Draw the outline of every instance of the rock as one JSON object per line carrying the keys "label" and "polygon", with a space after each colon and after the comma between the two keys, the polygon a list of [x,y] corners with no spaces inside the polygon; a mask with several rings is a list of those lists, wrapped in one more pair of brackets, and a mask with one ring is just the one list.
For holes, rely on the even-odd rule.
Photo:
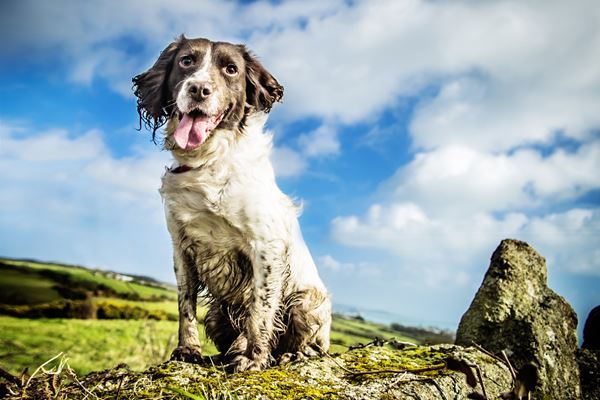
{"label": "rock", "polygon": [[[428,347],[412,347],[400,350],[385,346],[375,345],[349,351],[340,355],[306,359],[256,372],[228,374],[219,366],[203,366],[175,361],[170,361],[141,372],[133,372],[124,366],[105,371],[93,373],[76,379],[64,367],[60,375],[40,374],[24,387],[14,383],[5,386],[7,398],[40,399],[76,399],[89,398],[149,399],[162,398],[193,399],[381,399],[391,400],[412,398],[426,400],[441,399],[476,398],[480,399],[484,389],[489,399],[495,399],[511,390],[512,380],[508,367],[497,360],[473,348],[466,349],[452,345],[440,345]],[[483,388],[477,376],[481,376]]]}
{"label": "rock", "polygon": [[596,400],[600,399],[600,350],[595,350],[585,349],[581,348],[578,353],[578,360],[580,372],[582,399],[585,400]]}
{"label": "rock", "polygon": [[591,310],[587,318],[584,326],[583,335],[583,341],[582,348],[596,350],[600,350],[600,306],[596,306],[595,308]]}
{"label": "rock", "polygon": [[492,256],[490,266],[478,291],[469,308],[463,316],[458,328],[456,343],[467,346],[475,343],[494,353],[505,351],[517,371],[537,371],[537,377],[528,377],[535,385],[533,398],[554,399],[580,399],[579,371],[576,358],[577,346],[576,328],[577,324],[577,316],[567,301],[547,287],[547,270],[544,258],[525,242],[513,240],[503,240]]}
{"label": "rock", "polygon": [[589,314],[584,325],[583,336],[583,342],[582,347],[578,353],[578,359],[580,372],[582,399],[587,400],[595,400],[600,399],[600,306],[596,306]]}

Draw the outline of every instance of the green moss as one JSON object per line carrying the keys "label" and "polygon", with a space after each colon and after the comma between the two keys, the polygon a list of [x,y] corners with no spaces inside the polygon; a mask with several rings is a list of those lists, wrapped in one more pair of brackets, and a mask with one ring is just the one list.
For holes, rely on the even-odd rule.
{"label": "green moss", "polygon": [[[210,400],[243,398],[252,399],[330,399],[339,398],[343,383],[338,380],[329,380],[324,377],[332,377],[331,371],[319,370],[319,368],[342,369],[341,364],[348,370],[358,372],[388,369],[399,370],[413,370],[440,365],[448,354],[425,347],[421,347],[402,350],[395,350],[382,347],[369,347],[369,348],[353,350],[342,355],[333,367],[327,363],[327,359],[312,361],[310,373],[301,369],[302,363],[282,365],[257,372],[248,372],[236,374],[228,374],[219,367],[204,367],[176,362],[168,362],[150,369],[146,374],[151,376],[152,388],[154,395],[169,388],[177,388],[186,393]],[[346,382],[357,382],[379,380],[383,377],[380,373],[353,379],[347,378]],[[440,374],[436,371],[428,374]],[[140,396],[139,391],[134,394]],[[446,369],[443,373],[449,373]]]}
{"label": "green moss", "polygon": [[[341,357],[345,362],[347,369],[353,372],[362,372],[384,370],[405,370],[409,371],[413,370],[417,371],[421,369],[442,365],[448,354],[425,347],[416,347],[403,350],[394,350],[384,347],[368,347],[370,348],[358,349],[345,353]],[[377,373],[369,375],[364,375],[354,378],[359,380],[378,379]],[[422,372],[419,374],[428,375],[437,375],[442,372],[448,372],[444,369],[435,371]]]}
{"label": "green moss", "polygon": [[241,385],[245,387],[245,391],[251,399],[252,396],[276,399],[295,399],[299,398],[308,399],[321,399],[334,398],[336,391],[331,382],[304,376],[297,372],[284,366],[273,368],[263,371],[240,374],[239,381],[233,380],[232,384]]}
{"label": "green moss", "polygon": [[164,387],[179,388],[193,395],[197,395],[209,398],[236,398],[238,394],[245,398],[288,399],[319,399],[336,398],[337,391],[333,383],[325,380],[308,377],[303,375],[289,366],[280,366],[257,372],[249,372],[237,374],[227,374],[217,367],[205,368],[197,367],[193,374],[182,374],[180,363],[165,363],[153,369],[152,373],[155,379],[155,384]]}
{"label": "green moss", "polygon": [[[384,398],[390,384],[397,376],[383,373],[370,374],[352,378],[348,371],[360,372],[388,370],[411,371],[442,365],[446,357],[456,357],[478,363],[483,354],[471,349],[460,350],[453,347],[421,347],[399,350],[373,346],[354,350],[337,357],[313,358],[305,361],[278,366],[257,372],[227,373],[219,366],[208,367],[180,362],[167,362],[153,367],[143,372],[135,372],[123,366],[110,370],[93,373],[74,382],[71,375],[62,373],[60,395],[49,396],[58,399],[72,399],[91,398],[87,390],[99,399],[201,399],[205,400],[274,399],[333,399]],[[441,387],[465,394],[464,390],[456,387],[466,385],[463,374],[443,368],[430,373],[409,374],[402,382],[411,386],[411,390],[418,389],[422,377],[432,374],[431,378],[438,381]],[[49,390],[48,384],[55,378],[49,375],[35,379],[34,384],[27,389],[30,396],[22,398],[43,398],[37,395]],[[490,369],[484,367],[483,376],[494,376],[495,387],[502,391],[508,390],[511,376],[503,370],[503,375],[486,375]],[[453,380],[452,387],[448,387],[446,374],[460,374],[459,379]]]}

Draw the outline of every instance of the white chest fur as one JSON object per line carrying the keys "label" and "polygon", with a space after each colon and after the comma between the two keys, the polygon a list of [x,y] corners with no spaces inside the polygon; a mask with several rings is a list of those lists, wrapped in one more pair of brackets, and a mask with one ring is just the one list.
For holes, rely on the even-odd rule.
{"label": "white chest fur", "polygon": [[283,261],[289,268],[291,286],[288,290],[298,290],[305,286],[323,287],[312,258],[302,238],[297,220],[298,209],[289,198],[282,193],[277,185],[269,156],[271,148],[271,136],[262,132],[262,121],[258,120],[248,125],[242,136],[232,140],[233,132],[215,132],[213,137],[203,145],[202,164],[187,172],[176,174],[167,171],[163,177],[161,192],[164,202],[168,226],[175,246],[191,246],[202,253],[197,266],[210,291],[214,291],[216,295],[224,295],[227,278],[222,272],[237,273],[221,265],[222,260],[241,252],[251,260],[258,246],[272,245],[280,249]]}

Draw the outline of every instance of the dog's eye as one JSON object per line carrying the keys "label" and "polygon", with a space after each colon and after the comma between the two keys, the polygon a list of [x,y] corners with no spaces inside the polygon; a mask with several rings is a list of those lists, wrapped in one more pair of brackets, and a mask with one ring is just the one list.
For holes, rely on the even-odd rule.
{"label": "dog's eye", "polygon": [[225,67],[225,73],[231,76],[233,76],[237,74],[238,73],[238,69],[236,65],[234,64],[230,64]]}
{"label": "dog's eye", "polygon": [[179,65],[184,68],[188,68],[193,65],[194,61],[191,56],[183,56],[179,61]]}

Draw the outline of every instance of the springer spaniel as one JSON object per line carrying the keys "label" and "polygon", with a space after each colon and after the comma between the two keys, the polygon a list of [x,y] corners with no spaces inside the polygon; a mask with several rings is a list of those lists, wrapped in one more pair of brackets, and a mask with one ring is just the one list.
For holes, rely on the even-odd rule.
{"label": "springer spaniel", "polygon": [[175,163],[163,176],[160,190],[164,203],[168,229],[172,238],[179,307],[179,344],[172,354],[173,359],[195,362],[201,361],[196,315],[196,304],[199,294],[204,295],[209,306],[204,322],[206,333],[230,362],[234,371],[259,370],[270,365],[277,359],[281,361],[304,355],[310,356],[328,352],[331,321],[331,303],[299,228],[297,207],[278,187],[269,157],[273,138],[264,132],[265,119],[273,104],[282,98],[283,88],[277,81],[244,46],[204,39],[187,39],[183,35],[163,50],[155,64],[147,71],[133,78],[139,116],[153,133],[166,124],[164,145],[173,155]]}

